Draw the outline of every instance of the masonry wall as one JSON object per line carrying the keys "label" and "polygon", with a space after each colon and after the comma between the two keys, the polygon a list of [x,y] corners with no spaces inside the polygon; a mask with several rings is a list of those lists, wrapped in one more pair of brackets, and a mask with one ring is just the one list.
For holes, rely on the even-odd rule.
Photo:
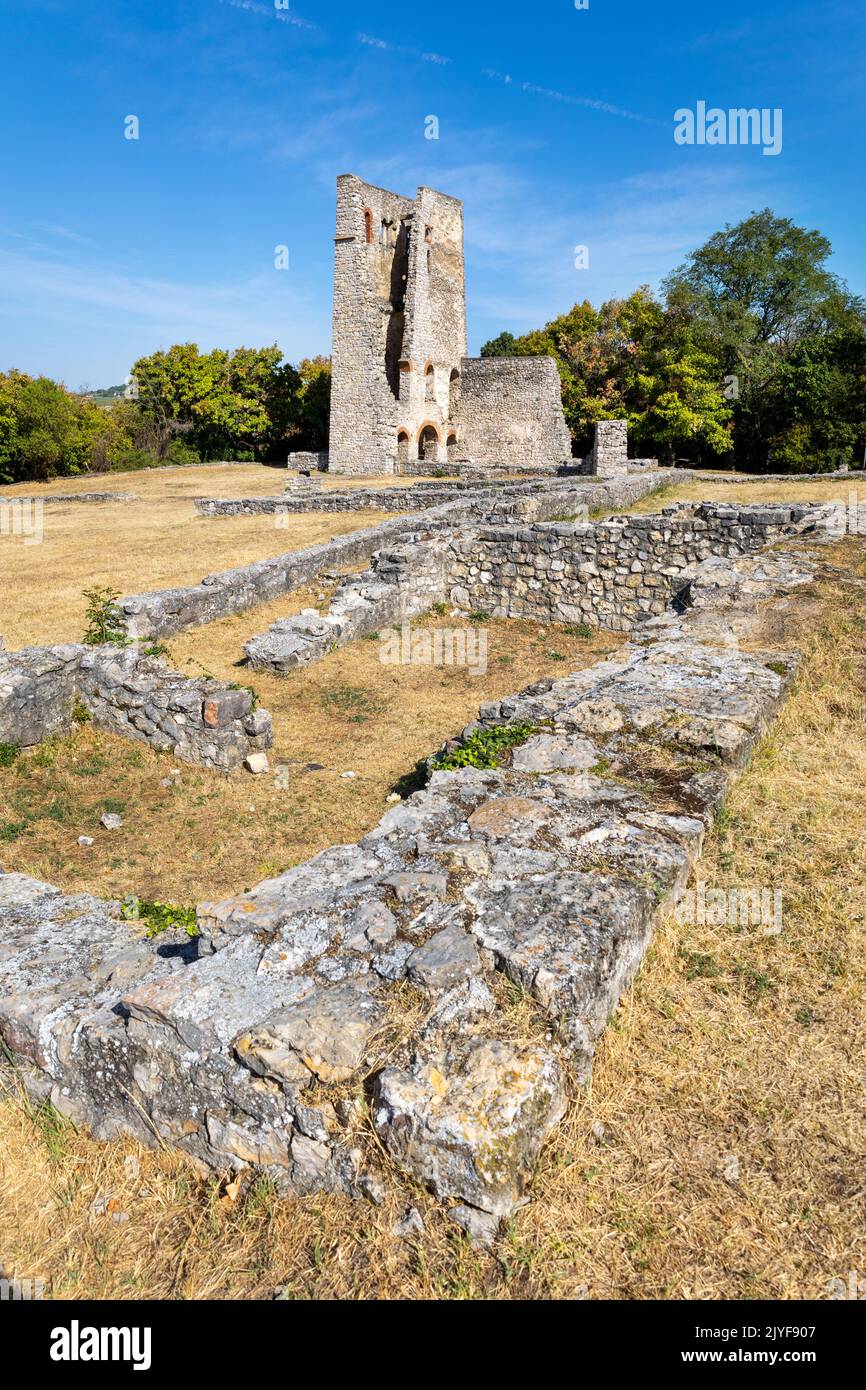
{"label": "masonry wall", "polygon": [[571,439],[562,411],[560,378],[553,360],[547,357],[466,358],[462,364],[461,395],[459,413],[459,454],[480,461],[492,461],[518,471],[543,470],[550,472],[571,458]]}
{"label": "masonry wall", "polygon": [[[206,577],[199,584],[124,597],[118,605],[128,636],[135,638],[162,636],[251,608],[311,582],[317,575],[370,559],[376,551],[417,533],[427,534],[494,516],[530,516],[539,520],[573,515],[582,508],[599,509],[629,506],[664,484],[667,475],[660,472],[596,483],[563,479],[526,480],[489,487],[470,487],[458,496],[430,508],[428,493],[418,512],[405,517],[397,517],[328,542]],[[270,512],[318,510],[319,498],[200,499],[199,512],[207,515],[254,514]],[[322,504],[330,507],[330,497],[345,499],[345,509],[369,506],[382,492],[372,489],[323,494]]]}
{"label": "masonry wall", "polygon": [[565,524],[492,527],[451,539],[447,568],[449,600],[463,608],[485,610],[495,617],[523,617],[546,623],[567,622],[628,632],[638,622],[665,612],[683,574],[708,557],[747,555],[786,533],[820,507],[734,507],[708,504],[694,508],[666,508],[658,515],[617,519],[586,525]]}
{"label": "masonry wall", "polygon": [[[364,182],[353,175],[341,175],[337,182],[329,468],[335,472],[378,474],[393,471],[398,422],[399,363],[403,353],[406,284],[408,277],[407,240],[411,232],[413,201]],[[371,239],[367,241],[367,213]]]}
{"label": "masonry wall", "polygon": [[189,679],[170,669],[162,659],[147,657],[134,647],[67,645],[44,648],[26,648],[14,653],[0,652],[0,742],[33,747],[53,735],[71,731],[76,703],[81,701],[95,727],[148,744],[157,751],[169,751],[181,761],[227,771],[239,767],[248,754],[272,745],[272,719],[265,710],[254,710],[251,692],[208,679]]}

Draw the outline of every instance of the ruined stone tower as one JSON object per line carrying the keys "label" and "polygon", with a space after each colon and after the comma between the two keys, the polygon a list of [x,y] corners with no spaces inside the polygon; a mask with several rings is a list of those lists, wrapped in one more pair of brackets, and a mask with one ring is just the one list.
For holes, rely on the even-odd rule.
{"label": "ruined stone tower", "polygon": [[332,472],[375,475],[396,472],[427,472],[462,458],[520,469],[550,468],[570,456],[570,439],[562,413],[558,373],[550,358],[468,359],[467,351],[462,202],[423,186],[413,200],[366,183],[352,174],[337,179],[331,411],[329,465]]}
{"label": "ruined stone tower", "polygon": [[363,182],[353,174],[338,177],[333,326],[333,374],[330,437],[330,466],[333,471],[376,474],[394,472],[400,463],[429,454],[433,462],[446,459],[450,424],[455,410],[460,361],[466,354],[466,332],[462,205],[455,199],[422,187],[413,201]]}

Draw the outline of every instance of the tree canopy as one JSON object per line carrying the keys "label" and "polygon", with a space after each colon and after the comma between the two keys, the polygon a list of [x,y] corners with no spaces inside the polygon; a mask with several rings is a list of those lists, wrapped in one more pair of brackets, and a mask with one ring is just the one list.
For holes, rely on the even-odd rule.
{"label": "tree canopy", "polygon": [[482,356],[548,354],[556,360],[562,380],[563,405],[577,454],[588,450],[596,420],[627,417],[635,446],[666,461],[729,462],[754,471],[821,471],[861,459],[866,441],[866,308],[826,266],[831,250],[828,239],[766,209],[714,234],[663,282],[661,299],[644,286],[626,298],[608,300],[597,309],[585,300],[543,328],[516,338],[506,331],[482,347]]}

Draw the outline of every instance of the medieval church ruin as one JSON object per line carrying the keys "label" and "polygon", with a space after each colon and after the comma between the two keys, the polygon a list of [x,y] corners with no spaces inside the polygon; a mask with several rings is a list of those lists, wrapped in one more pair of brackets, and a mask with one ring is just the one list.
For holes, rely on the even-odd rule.
{"label": "medieval church ruin", "polygon": [[571,458],[571,439],[562,411],[559,374],[549,357],[471,358],[467,356],[463,207],[459,200],[422,186],[413,200],[374,186],[348,173],[337,178],[331,410],[329,464],[330,472],[374,475],[423,472],[467,459],[482,466],[551,471]]}

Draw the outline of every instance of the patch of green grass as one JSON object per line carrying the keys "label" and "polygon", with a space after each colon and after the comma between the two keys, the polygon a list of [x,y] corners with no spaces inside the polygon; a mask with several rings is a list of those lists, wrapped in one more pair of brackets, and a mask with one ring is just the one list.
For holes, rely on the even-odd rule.
{"label": "patch of green grass", "polygon": [[140,647],[140,651],[145,657],[152,658],[156,658],[163,657],[170,661],[173,660],[171,649],[168,644],[162,641],[151,641],[143,643]]}
{"label": "patch of green grass", "polygon": [[380,712],[381,707],[368,689],[348,684],[344,684],[321,692],[320,703],[328,712],[342,715],[352,722],[360,722],[369,716]]}
{"label": "patch of green grass", "polygon": [[32,822],[27,819],[17,821],[9,821],[0,823],[0,841],[10,843],[20,837]]}
{"label": "patch of green grass", "polygon": [[563,626],[563,633],[568,636],[574,637],[587,638],[591,637],[593,633],[593,629],[586,623],[579,623],[577,624],[567,624]]}
{"label": "patch of green grass", "polygon": [[469,612],[467,616],[469,622],[475,625],[479,625],[487,623],[490,619],[490,614],[486,611],[482,609],[477,609]]}
{"label": "patch of green grass", "polygon": [[72,711],[71,717],[74,723],[81,725],[90,722],[91,718],[90,712],[80,699],[76,699]]}
{"label": "patch of green grass", "polygon": [[517,723],[478,731],[465,740],[461,747],[449,753],[438,754],[430,761],[434,770],[454,770],[464,767],[487,768],[493,769],[500,766],[504,753],[523,743],[538,731],[538,726],[530,723]]}
{"label": "patch of green grass", "polygon": [[679,952],[684,963],[686,978],[690,980],[701,978],[720,978],[723,972],[715,958],[706,953],[689,951],[684,949]]}
{"label": "patch of green grass", "polygon": [[554,650],[550,650],[545,653],[547,659],[556,662],[561,662],[567,660],[566,655],[560,652]]}
{"label": "patch of green grass", "polygon": [[765,663],[766,668],[781,676],[784,676],[788,674],[788,667],[785,662],[777,661],[772,661]]}
{"label": "patch of green grass", "polygon": [[12,766],[20,755],[21,747],[19,743],[0,743],[0,768],[8,768]]}

